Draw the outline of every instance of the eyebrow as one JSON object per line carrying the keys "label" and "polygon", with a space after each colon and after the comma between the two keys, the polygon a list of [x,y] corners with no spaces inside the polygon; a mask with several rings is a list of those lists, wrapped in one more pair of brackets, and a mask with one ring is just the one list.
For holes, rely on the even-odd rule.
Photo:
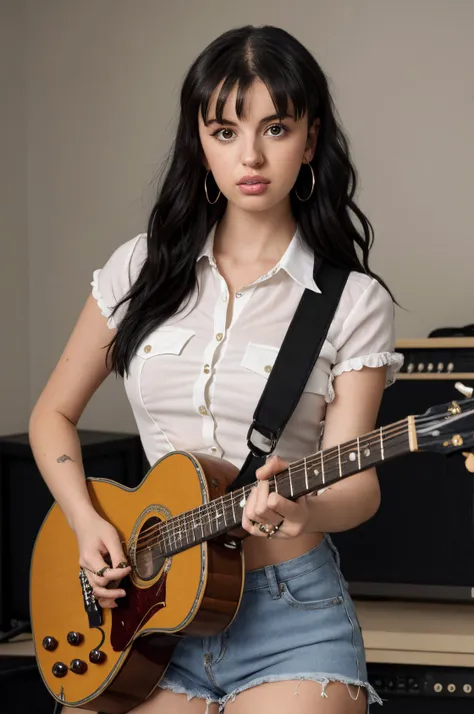
{"label": "eyebrow", "polygon": [[[259,125],[265,124],[270,121],[278,120],[280,121],[288,118],[293,119],[295,118],[288,114],[282,115],[278,114],[274,114],[263,118],[260,120]],[[223,118],[220,122],[216,117],[207,121],[206,124],[208,126],[212,124],[226,125],[233,126],[237,126],[237,123]]]}

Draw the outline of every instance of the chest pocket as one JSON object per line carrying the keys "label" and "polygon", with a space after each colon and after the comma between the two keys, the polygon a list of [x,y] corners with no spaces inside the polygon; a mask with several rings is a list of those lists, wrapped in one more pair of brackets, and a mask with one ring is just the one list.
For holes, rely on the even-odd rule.
{"label": "chest pocket", "polygon": [[170,327],[171,328],[164,327],[157,330],[146,338],[137,350],[137,354],[141,359],[146,360],[159,355],[180,355],[186,345],[196,333],[193,330],[184,328]]}
{"label": "chest pocket", "polygon": [[[320,355],[313,369],[305,386],[304,391],[321,395],[326,397],[328,394],[332,363],[336,356],[336,349],[327,341],[325,341],[322,348]],[[276,347],[249,342],[246,349],[244,356],[241,362],[241,366],[268,379],[279,352],[279,348]]]}

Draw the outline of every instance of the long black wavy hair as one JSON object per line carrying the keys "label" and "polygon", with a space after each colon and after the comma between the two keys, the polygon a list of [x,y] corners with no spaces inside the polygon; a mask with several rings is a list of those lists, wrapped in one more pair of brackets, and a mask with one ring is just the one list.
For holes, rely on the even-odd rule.
{"label": "long black wavy hair", "polygon": [[[286,116],[291,102],[295,120],[307,115],[308,127],[318,118],[320,122],[316,152],[311,163],[316,178],[315,191],[308,202],[301,202],[291,193],[291,208],[302,238],[316,254],[339,266],[371,275],[384,284],[369,268],[368,258],[373,239],[373,227],[355,203],[356,173],[350,159],[347,141],[337,121],[326,77],[311,53],[295,38],[280,28],[246,26],[223,33],[203,51],[191,66],[183,83],[180,99],[180,117],[175,140],[157,199],[150,216],[147,229],[147,256],[138,278],[120,304],[128,302],[127,310],[108,348],[109,365],[122,376],[127,373],[132,357],[141,341],[151,332],[183,307],[196,289],[196,261],[210,230],[224,215],[228,201],[223,195],[215,205],[208,204],[204,190],[205,171],[198,127],[199,110],[205,121],[211,96],[222,82],[216,109],[217,118],[221,121],[225,104],[231,90],[237,85],[236,113],[239,118],[243,116],[245,93],[257,78],[265,84],[272,98],[278,115]],[[304,171],[304,187],[299,190],[300,195],[307,195],[309,172]]]}

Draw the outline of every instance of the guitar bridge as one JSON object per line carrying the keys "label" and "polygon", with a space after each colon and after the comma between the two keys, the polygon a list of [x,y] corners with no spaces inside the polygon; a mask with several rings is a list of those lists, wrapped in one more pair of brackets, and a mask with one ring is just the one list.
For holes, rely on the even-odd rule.
{"label": "guitar bridge", "polygon": [[100,627],[103,623],[102,616],[102,609],[94,595],[92,587],[89,582],[83,568],[80,568],[79,576],[83,598],[84,608],[87,614],[90,628]]}

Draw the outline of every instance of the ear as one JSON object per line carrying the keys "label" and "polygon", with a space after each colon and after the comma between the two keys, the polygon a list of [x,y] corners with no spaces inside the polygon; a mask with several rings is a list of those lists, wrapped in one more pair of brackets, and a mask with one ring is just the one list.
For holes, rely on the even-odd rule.
{"label": "ear", "polygon": [[308,134],[303,161],[303,163],[310,163],[314,157],[315,152],[316,148],[320,124],[320,119],[316,118],[309,129]]}

